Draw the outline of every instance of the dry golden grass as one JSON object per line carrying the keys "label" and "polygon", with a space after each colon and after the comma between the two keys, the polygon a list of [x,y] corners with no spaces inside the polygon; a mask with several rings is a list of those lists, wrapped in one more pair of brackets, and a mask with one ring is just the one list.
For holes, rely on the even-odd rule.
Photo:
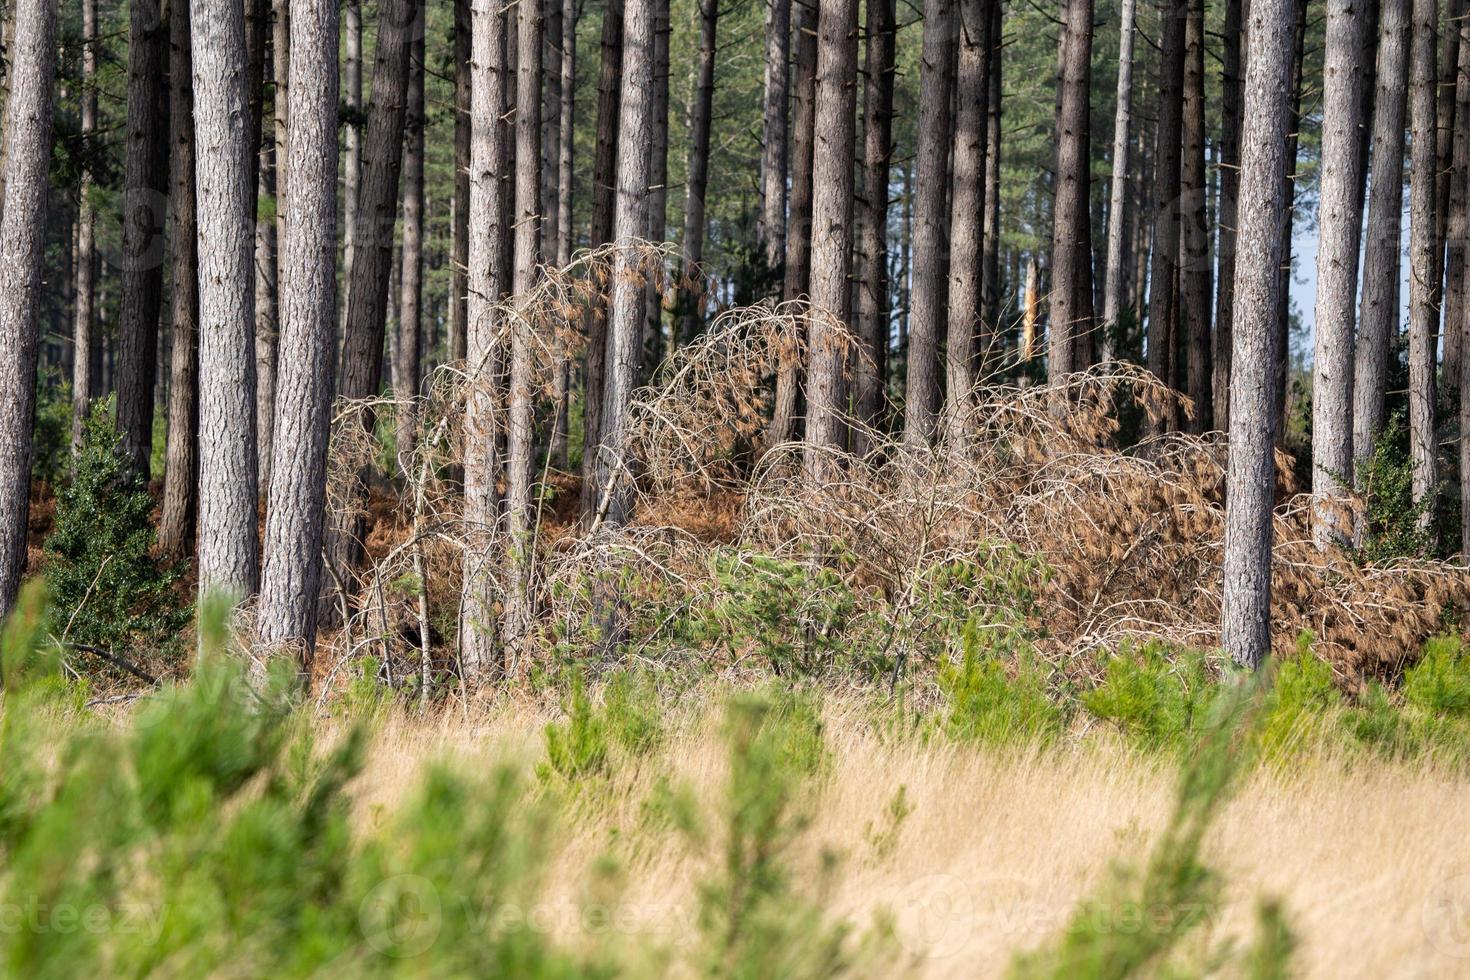
{"label": "dry golden grass", "polygon": [[[790,856],[798,888],[814,895],[824,855],[838,856],[837,873],[820,897],[828,913],[862,927],[892,913],[903,953],[902,974],[930,977],[990,976],[1001,972],[1016,951],[1037,945],[1063,928],[1081,901],[1098,894],[1115,862],[1141,863],[1171,811],[1176,768],[1168,756],[1140,754],[1106,738],[1010,753],[934,741],[880,738],[862,707],[839,701],[827,704],[825,738],[832,760],[802,805],[811,822]],[[1222,898],[1203,934],[1188,941],[1203,948],[1250,940],[1258,899],[1279,897],[1300,944],[1293,965],[1303,977],[1463,976],[1470,972],[1470,843],[1458,818],[1470,800],[1470,780],[1434,768],[1327,757],[1301,762],[1288,771],[1256,770],[1213,824],[1202,858],[1225,878]],[[694,943],[697,885],[722,860],[717,826],[697,845],[674,830],[651,830],[640,822],[640,806],[661,776],[688,787],[708,815],[718,813],[726,769],[717,713],[672,712],[668,739],[652,758],[619,767],[609,781],[580,796],[558,831],[540,923],[566,942],[599,942],[582,917],[589,902],[607,902],[622,946]],[[365,820],[379,823],[405,803],[429,762],[442,761],[471,774],[508,761],[529,767],[541,755],[543,707],[516,701],[477,720],[445,715],[428,723],[392,716],[376,734],[366,770],[352,787]],[[597,889],[592,868],[609,852],[620,861],[616,899]],[[910,812],[884,846],[889,808],[901,786]],[[1116,928],[1138,927],[1121,911]]]}

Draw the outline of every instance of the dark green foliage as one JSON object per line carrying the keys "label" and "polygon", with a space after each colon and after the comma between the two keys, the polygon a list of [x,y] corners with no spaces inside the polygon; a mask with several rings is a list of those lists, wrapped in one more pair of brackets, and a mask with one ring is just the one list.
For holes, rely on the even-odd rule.
{"label": "dark green foliage", "polygon": [[31,472],[32,479],[55,486],[62,482],[69,466],[72,411],[69,388],[58,383],[54,376],[38,378],[33,440]]}
{"label": "dark green foliage", "polygon": [[75,461],[71,483],[60,490],[54,527],[45,542],[45,571],[54,605],[55,632],[70,642],[122,649],[169,649],[189,615],[177,587],[182,570],[154,555],[155,533],[151,522],[152,500],[138,475],[131,472],[117,442],[106,402],[98,402],[88,420],[82,450]]}
{"label": "dark green foliage", "polygon": [[1017,649],[1019,633],[1006,627],[986,629],[972,619],[965,627],[961,661],[945,660],[938,666],[937,681],[948,705],[943,728],[951,737],[997,745],[1047,741],[1061,734],[1067,716],[1048,694],[1048,682],[1043,666],[1028,645]]}
{"label": "dark green foliage", "polygon": [[1363,540],[1356,552],[1358,560],[1366,562],[1402,557],[1427,557],[1431,554],[1433,540],[1423,521],[1431,500],[1415,502],[1413,490],[1413,470],[1409,452],[1408,435],[1403,413],[1396,411],[1380,434],[1371,455],[1357,472],[1357,490],[1365,500],[1366,508]]}
{"label": "dark green foliage", "polygon": [[1192,741],[1206,718],[1217,689],[1207,673],[1203,656],[1199,651],[1174,649],[1158,642],[1149,642],[1137,651],[1125,648],[1107,660],[1103,682],[1082,696],[1084,706],[1098,718],[1115,723],[1134,741],[1146,748],[1178,747]]}

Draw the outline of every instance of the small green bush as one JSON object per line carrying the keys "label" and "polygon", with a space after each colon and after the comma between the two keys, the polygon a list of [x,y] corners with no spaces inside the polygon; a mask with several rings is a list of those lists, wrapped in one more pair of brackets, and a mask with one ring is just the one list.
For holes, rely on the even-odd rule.
{"label": "small green bush", "polygon": [[1328,731],[1342,700],[1334,684],[1331,665],[1311,653],[1309,635],[1303,634],[1294,656],[1279,663],[1271,692],[1267,699],[1258,734],[1264,757],[1282,762],[1306,746],[1317,743]]}
{"label": "small green bush", "polygon": [[1031,649],[1010,628],[984,629],[972,619],[963,630],[961,661],[945,660],[938,666],[937,681],[946,703],[944,729],[952,738],[1001,745],[1047,741],[1059,735],[1065,726],[1065,713],[1048,695],[1046,673]]}
{"label": "small green bush", "polygon": [[97,402],[88,418],[82,448],[75,461],[71,483],[60,490],[54,527],[44,542],[45,570],[56,615],[55,633],[71,642],[107,648],[175,649],[178,636],[190,614],[177,588],[183,569],[160,559],[154,552],[155,534],[151,521],[152,501],[140,477],[132,471],[117,442],[107,402]]}
{"label": "small green bush", "polygon": [[1107,660],[1103,682],[1082,695],[1083,706],[1099,719],[1112,722],[1137,743],[1147,748],[1179,747],[1192,741],[1207,716],[1218,686],[1208,675],[1203,656],[1199,651],[1174,648],[1157,641],[1149,641],[1137,653],[1125,648]]}
{"label": "small green bush", "polygon": [[1383,429],[1374,445],[1372,454],[1356,471],[1357,490],[1364,497],[1365,507],[1362,540],[1356,552],[1357,559],[1364,563],[1402,557],[1427,557],[1432,553],[1433,539],[1423,520],[1432,502],[1432,496],[1417,501],[1413,485],[1413,469],[1405,420],[1402,412],[1395,412]]}

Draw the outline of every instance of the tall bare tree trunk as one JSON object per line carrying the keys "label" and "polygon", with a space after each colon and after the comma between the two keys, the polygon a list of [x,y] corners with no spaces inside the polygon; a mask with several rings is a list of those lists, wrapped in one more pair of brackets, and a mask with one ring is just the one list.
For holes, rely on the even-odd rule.
{"label": "tall bare tree trunk", "polygon": [[167,167],[167,93],[168,25],[157,0],[140,0],[129,5],[128,108],[123,206],[123,255],[121,308],[117,331],[117,427],[122,447],[135,470],[145,478],[149,475],[159,319],[165,258]]}
{"label": "tall bare tree trunk", "polygon": [[764,249],[765,261],[773,276],[783,269],[786,238],[787,170],[787,110],[790,46],[790,17],[792,0],[765,0],[765,50],[761,180],[762,202],[757,236]]}
{"label": "tall bare tree trunk", "polygon": [[605,494],[605,519],[611,524],[624,524],[630,515],[632,499],[625,458],[629,405],[641,364],[641,285],[638,278],[639,250],[629,242],[638,237],[646,226],[645,205],[648,180],[648,158],[645,150],[652,137],[651,97],[654,17],[651,0],[625,0],[622,73],[623,91],[618,118],[617,187],[614,231],[620,246],[615,253],[608,323],[607,377],[604,395],[602,439],[598,448],[599,494]]}
{"label": "tall bare tree trunk", "polygon": [[1276,320],[1281,282],[1278,272],[1282,256],[1281,235],[1287,174],[1285,150],[1289,109],[1283,94],[1289,87],[1292,64],[1294,6],[1292,0],[1251,0],[1249,35],[1251,43],[1245,79],[1238,250],[1235,274],[1236,320],[1233,337],[1232,382],[1227,473],[1221,637],[1224,648],[1237,664],[1257,668],[1270,651],[1270,595],[1273,503],[1275,483],[1274,432],[1260,421],[1276,417]]}
{"label": "tall bare tree trunk", "polygon": [[1214,429],[1211,318],[1213,310],[1211,235],[1206,178],[1205,45],[1204,0],[1190,0],[1186,29],[1186,67],[1184,87],[1183,159],[1181,169],[1181,252],[1183,321],[1186,335],[1187,365],[1187,391],[1195,409],[1190,429],[1199,434]]}
{"label": "tall bare tree trunk", "polygon": [[541,141],[541,189],[543,220],[541,225],[542,253],[546,263],[555,264],[560,251],[559,238],[559,204],[562,188],[559,168],[561,107],[563,23],[562,0],[541,0],[543,7]]}
{"label": "tall bare tree trunk", "polygon": [[1405,117],[1408,72],[1409,0],[1381,0],[1373,121],[1372,178],[1369,200],[1353,394],[1353,450],[1359,464],[1370,456],[1384,424],[1384,406],[1390,350],[1399,322],[1399,282]]}
{"label": "tall bare tree trunk", "polygon": [[1218,287],[1216,301],[1213,385],[1213,409],[1217,426],[1228,424],[1233,317],[1234,278],[1240,153],[1241,105],[1243,90],[1242,65],[1242,0],[1226,0],[1224,15],[1221,91],[1220,184],[1218,260]]}
{"label": "tall bare tree trunk", "polygon": [[1048,351],[1048,375],[1053,385],[1081,366],[1078,350],[1082,337],[1090,331],[1090,304],[1083,301],[1093,292],[1085,243],[1090,240],[1088,199],[1090,154],[1087,123],[1092,39],[1092,0],[1066,0],[1061,88],[1056,130],[1057,151],[1057,187],[1054,207],[1052,291]]}
{"label": "tall bare tree trunk", "polygon": [[1412,0],[1412,20],[1410,111],[1411,148],[1410,204],[1409,427],[1413,493],[1416,502],[1427,502],[1422,523],[1427,528],[1432,525],[1437,477],[1437,455],[1435,443],[1435,380],[1440,266],[1436,238],[1436,180],[1435,129],[1437,0]]}
{"label": "tall bare tree trunk", "polygon": [[1447,210],[1445,283],[1443,293],[1443,400],[1452,415],[1460,397],[1459,375],[1462,352],[1462,332],[1460,325],[1465,316],[1464,283],[1466,264],[1466,240],[1470,235],[1470,17],[1463,17],[1449,28],[1462,36],[1457,44],[1458,64],[1455,76],[1457,80],[1450,96],[1455,100],[1451,171],[1448,201],[1439,201],[1441,208]]}
{"label": "tall bare tree trunk", "polygon": [[466,355],[468,260],[471,122],[470,115],[471,91],[471,0],[454,0],[455,111],[454,116],[454,176],[451,229],[450,331],[447,355],[450,361],[462,361]]}
{"label": "tall bare tree trunk", "polygon": [[175,2],[170,6],[171,36],[170,86],[171,100],[172,244],[171,331],[172,335],[164,493],[159,526],[159,547],[163,553],[177,559],[193,551],[197,509],[199,397],[198,386],[199,354],[199,300],[197,219],[196,215],[193,92],[190,9],[188,2]]}
{"label": "tall bare tree trunk", "polygon": [[[534,417],[533,335],[525,317],[516,317],[511,323],[511,345],[507,477],[509,526],[512,537],[512,586],[506,609],[506,646],[516,652],[529,633],[532,621],[530,570],[533,495]],[[541,250],[541,110],[542,106],[541,75],[542,18],[540,4],[521,0],[517,15],[518,71],[515,124],[518,166],[515,173],[514,250],[512,291],[518,304],[528,303],[537,281]]]}
{"label": "tall bare tree trunk", "polygon": [[[255,330],[258,489],[263,499],[269,497],[273,456],[273,416],[276,399],[276,366],[279,343],[279,251],[280,238],[278,221],[257,220],[255,263],[256,319]],[[281,198],[287,182],[284,178],[285,146],[273,131],[269,140],[262,135],[258,153],[257,197],[276,197],[276,214],[279,219]],[[272,32],[273,65],[285,66],[289,42],[288,29],[289,4],[283,0],[276,0],[273,6],[277,23]],[[276,119],[284,121],[287,79],[276,75],[280,83],[275,85]]]}
{"label": "tall bare tree trunk", "polygon": [[[858,289],[859,307],[856,328],[862,347],[854,373],[854,407],[858,420],[869,426],[877,426],[884,409],[890,315],[887,236],[895,65],[896,21],[893,0],[868,0],[865,49],[863,194],[858,203],[862,210],[860,251],[864,270]],[[869,448],[859,429],[855,431],[854,452],[861,454]]]}
{"label": "tall bare tree trunk", "polygon": [[[72,453],[79,451],[91,400],[95,396],[98,379],[94,374],[92,350],[96,344],[96,298],[95,211],[91,199],[93,180],[90,166],[82,170],[79,203],[73,341],[72,404]],[[98,41],[96,0],[82,0],[82,79],[80,120],[82,142],[90,148],[96,137],[98,106],[95,76],[97,64],[96,46]]]}
{"label": "tall bare tree trunk", "polygon": [[[396,452],[406,474],[411,474],[418,415],[411,400],[418,395],[423,347],[422,304],[423,289],[424,207],[425,56],[424,32],[421,25],[415,30],[407,98],[402,184],[401,273],[396,347],[392,381],[399,404],[396,416]],[[423,8],[420,4],[418,17],[423,18]]]}
{"label": "tall bare tree trunk", "polygon": [[[795,14],[794,33],[793,122],[791,136],[791,185],[789,195],[789,214],[786,225],[782,299],[789,302],[807,295],[810,278],[814,144],[818,9],[817,0],[791,0]],[[789,355],[783,357],[778,367],[773,412],[767,442],[772,445],[791,440],[795,430],[801,373],[799,358]]]}
{"label": "tall bare tree trunk", "polygon": [[[653,83],[653,134],[650,157],[647,240],[661,244],[668,238],[667,229],[669,121],[670,38],[671,32],[669,0],[655,0]],[[664,357],[663,330],[664,283],[661,276],[649,275],[645,299],[645,320],[643,344],[650,368]]]}
{"label": "tall bare tree trunk", "polygon": [[1103,360],[1109,360],[1117,354],[1114,341],[1123,300],[1125,261],[1124,250],[1128,171],[1128,157],[1131,120],[1133,41],[1136,0],[1122,0],[1120,15],[1119,69],[1117,83],[1108,232],[1107,266],[1105,276],[1101,353]]}
{"label": "tall bare tree trunk", "polygon": [[[624,37],[624,0],[605,0],[601,35],[596,138],[593,171],[593,196],[589,246],[595,249],[612,240],[618,160],[617,127],[614,121],[619,119]],[[597,508],[600,497],[598,447],[601,441],[608,345],[606,299],[600,295],[592,303],[586,318],[587,353],[584,381],[582,511],[589,514]]]}
{"label": "tall bare tree trunk", "polygon": [[504,80],[504,24],[496,0],[473,0],[471,18],[472,59],[470,118],[472,122],[469,207],[467,212],[468,246],[467,370],[469,381],[464,424],[465,435],[464,506],[465,545],[459,643],[465,681],[484,680],[499,673],[495,639],[495,591],[491,577],[498,512],[497,396],[495,371],[500,344],[495,308],[502,290],[496,256],[505,219],[496,167],[504,132],[498,123]]}
{"label": "tall bare tree trunk", "polygon": [[239,5],[220,0],[191,0],[199,269],[200,340],[200,478],[198,566],[201,591],[220,589],[247,594],[255,592],[258,570],[253,268],[254,223],[252,147],[249,142],[244,13]]}
{"label": "tall bare tree trunk", "polygon": [[342,330],[345,337],[358,235],[357,218],[362,166],[363,110],[362,91],[363,33],[361,0],[344,0],[343,12],[344,56],[342,71],[345,88],[345,109],[348,116],[343,133],[344,153],[343,263]]}
{"label": "tall bare tree trunk", "polygon": [[957,451],[965,446],[965,427],[972,412],[977,332],[982,356],[989,353],[990,332],[984,321],[983,296],[983,255],[985,176],[991,13],[989,0],[959,0],[957,21],[959,46],[956,85],[957,110],[952,154],[953,176],[951,199],[946,354],[946,435],[951,448]]}
{"label": "tall bare tree trunk", "polygon": [[987,109],[985,220],[983,254],[983,288],[985,321],[997,329],[1001,318],[1000,247],[1000,137],[1002,81],[1001,60],[1004,41],[1002,26],[1002,3],[993,3],[991,19],[991,54]]}
{"label": "tall bare tree trunk", "polygon": [[1358,131],[1362,118],[1362,68],[1358,58],[1362,46],[1363,0],[1329,0],[1327,11],[1318,256],[1313,373],[1313,489],[1316,500],[1315,538],[1320,549],[1346,537],[1351,532],[1342,509],[1352,470],[1352,389],[1354,374],[1355,303],[1362,214],[1358,194],[1360,161]]}
{"label": "tall bare tree trunk", "polygon": [[1174,343],[1178,324],[1171,318],[1173,307],[1171,299],[1177,286],[1180,227],[1179,197],[1181,188],[1183,93],[1186,24],[1189,0],[1164,0],[1160,8],[1162,41],[1161,68],[1154,161],[1154,236],[1147,317],[1147,366],[1152,373],[1172,386],[1176,384]]}
{"label": "tall bare tree trunk", "polygon": [[687,176],[683,248],[685,288],[681,290],[679,325],[681,341],[688,344],[702,328],[704,299],[703,247],[707,229],[705,213],[714,86],[714,76],[719,0],[698,0],[700,33],[696,80],[689,108],[690,141],[686,165]]}
{"label": "tall bare tree trunk", "polygon": [[4,128],[6,151],[3,167],[3,207],[0,211],[0,348],[7,352],[0,360],[0,618],[10,615],[26,565],[39,305],[52,128],[52,98],[55,62],[56,5],[48,0],[18,0],[14,8],[14,31],[6,52],[12,55]]}
{"label": "tall bare tree trunk", "polygon": [[949,239],[947,230],[950,145],[957,31],[953,0],[925,0],[920,73],[920,97],[915,189],[912,289],[907,361],[904,441],[919,447],[932,441],[939,404],[938,343],[945,316],[947,283],[944,274],[944,255]]}
{"label": "tall bare tree trunk", "polygon": [[314,647],[326,517],[326,468],[332,398],[335,385],[338,74],[338,4],[332,0],[293,0],[289,39],[290,59],[285,157],[292,187],[287,195],[281,276],[281,339],[273,489],[269,497],[264,536],[264,564],[257,620],[259,636],[265,645],[300,644],[306,670]]}
{"label": "tall bare tree trunk", "polygon": [[841,335],[850,318],[851,289],[848,279],[852,255],[853,159],[855,137],[857,0],[829,0],[821,5],[818,23],[815,148],[813,164],[810,354],[808,426],[803,466],[810,478],[822,474],[829,448],[842,448],[846,427],[841,418],[846,401],[844,380],[845,348]]}
{"label": "tall bare tree trunk", "polygon": [[[554,261],[563,268],[570,263],[572,251],[575,69],[576,61],[576,28],[579,11],[577,0],[563,0],[561,46],[561,86],[558,164],[561,193],[558,203],[558,251]],[[568,427],[572,381],[572,358],[565,348],[557,341],[553,381],[553,414],[549,450],[553,465],[564,472],[570,469]]]}

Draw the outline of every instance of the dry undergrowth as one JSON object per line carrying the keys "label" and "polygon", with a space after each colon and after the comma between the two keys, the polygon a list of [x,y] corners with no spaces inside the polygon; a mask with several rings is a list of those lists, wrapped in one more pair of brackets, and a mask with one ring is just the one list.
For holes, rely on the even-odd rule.
{"label": "dry undergrowth", "polygon": [[[515,560],[532,562],[539,625],[528,646],[508,658],[521,669],[546,653],[555,633],[593,615],[587,582],[615,582],[622,602],[636,604],[660,590],[707,597],[720,588],[712,572],[712,549],[728,546],[837,570],[873,608],[912,618],[915,590],[948,563],[1012,557],[1025,565],[1035,601],[1024,611],[1042,653],[1068,669],[1087,670],[1094,652],[1134,638],[1156,637],[1201,648],[1219,645],[1225,438],[1171,433],[1119,450],[1116,437],[1122,411],[1156,419],[1188,409],[1155,378],[1130,364],[1109,363],[1069,378],[1063,390],[980,382],[974,392],[964,445],[917,449],[848,419],[868,449],[861,457],[834,451],[820,482],[803,475],[801,444],[764,445],[772,380],[781,364],[805,358],[803,304],[730,309],[715,317],[706,333],[668,358],[632,401],[627,466],[638,500],[630,527],[566,522],[575,481],[542,470],[544,520],[530,541],[511,541],[505,528],[464,527],[456,480],[463,457],[462,409],[468,391],[499,397],[499,354],[478,365],[441,368],[420,398],[374,403],[375,411],[414,411],[420,435],[411,454],[400,456],[396,512],[379,514],[366,544],[372,559],[360,575],[347,628],[323,661],[330,670],[348,653],[371,651],[400,674],[430,666],[451,670],[464,548],[473,537],[511,557],[492,563],[493,588],[504,596]],[[1470,604],[1470,579],[1462,565],[1405,560],[1364,566],[1341,552],[1319,553],[1311,543],[1309,498],[1293,486],[1283,457],[1279,470],[1273,578],[1273,639],[1284,652],[1307,630],[1344,683],[1397,672]],[[609,267],[606,251],[548,276],[533,296],[502,306],[503,331],[525,328],[538,340],[534,384],[549,395],[557,357],[574,353],[591,282],[603,283]],[[333,445],[333,502],[353,499],[343,488],[363,473],[377,446],[355,421],[360,405],[339,410]],[[651,245],[644,252],[646,275],[662,276],[667,257]],[[974,596],[981,617],[1007,618]],[[624,636],[635,651],[648,637]]]}

